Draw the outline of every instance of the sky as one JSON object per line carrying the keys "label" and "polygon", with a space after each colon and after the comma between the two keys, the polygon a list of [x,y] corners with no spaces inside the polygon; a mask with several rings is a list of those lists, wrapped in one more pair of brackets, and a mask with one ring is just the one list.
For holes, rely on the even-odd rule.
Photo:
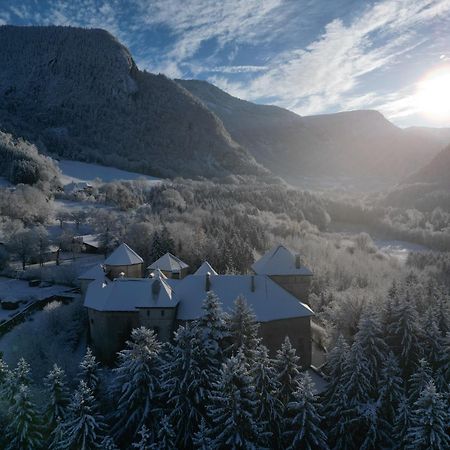
{"label": "sky", "polygon": [[0,0],[0,24],[31,25],[65,25],[107,29],[129,48],[139,68],[155,73],[163,73],[172,78],[201,79],[209,81],[231,94],[256,103],[268,103],[287,108],[301,115],[321,114],[356,109],[377,109],[399,126],[421,125],[436,126],[450,126],[450,0],[135,0]]}

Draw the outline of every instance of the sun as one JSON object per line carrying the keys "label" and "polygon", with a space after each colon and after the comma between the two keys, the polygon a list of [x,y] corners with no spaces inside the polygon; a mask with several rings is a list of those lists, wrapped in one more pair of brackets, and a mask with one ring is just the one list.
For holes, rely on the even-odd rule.
{"label": "sun", "polygon": [[428,74],[418,83],[416,96],[417,104],[417,108],[425,115],[433,119],[441,121],[448,121],[450,125],[450,66],[446,66],[446,67],[433,70]]}

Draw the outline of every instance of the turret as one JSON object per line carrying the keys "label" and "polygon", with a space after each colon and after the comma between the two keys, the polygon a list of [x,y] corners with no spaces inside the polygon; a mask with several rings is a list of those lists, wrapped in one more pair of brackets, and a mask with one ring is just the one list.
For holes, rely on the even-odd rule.
{"label": "turret", "polygon": [[143,274],[143,259],[126,244],[122,243],[119,247],[117,247],[109,257],[105,261],[104,265],[106,274],[112,281],[112,279],[121,277],[122,272],[124,277],[131,278],[141,278]]}

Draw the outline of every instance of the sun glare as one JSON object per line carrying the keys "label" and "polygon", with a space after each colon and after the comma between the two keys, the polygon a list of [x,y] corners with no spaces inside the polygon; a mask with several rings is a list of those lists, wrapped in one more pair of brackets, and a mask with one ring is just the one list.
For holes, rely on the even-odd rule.
{"label": "sun glare", "polygon": [[450,121],[450,66],[435,70],[429,73],[423,80],[419,82],[416,96],[418,109],[424,114],[435,120],[444,121]]}

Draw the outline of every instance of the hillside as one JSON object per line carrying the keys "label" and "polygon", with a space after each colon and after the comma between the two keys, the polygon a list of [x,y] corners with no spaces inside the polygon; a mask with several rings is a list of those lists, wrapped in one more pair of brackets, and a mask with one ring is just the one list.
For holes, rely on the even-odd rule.
{"label": "hillside", "polygon": [[203,101],[222,121],[233,138],[248,149],[256,160],[276,173],[294,182],[299,175],[308,176],[338,176],[361,177],[369,176],[386,178],[395,181],[416,170],[431,159],[442,147],[442,142],[445,138],[425,132],[415,132],[398,128],[377,111],[354,111],[332,114],[303,117],[281,108],[273,106],[259,105],[233,97],[207,82],[194,80],[177,80],[177,82]]}
{"label": "hillside", "polygon": [[407,179],[406,182],[410,183],[412,182],[431,183],[443,186],[450,187],[450,144],[439,153],[426,165]]}
{"label": "hillside", "polygon": [[108,33],[102,30],[65,27],[24,27],[0,26],[0,128],[16,136],[24,137],[43,151],[66,158],[95,162],[158,176],[212,177],[233,174],[263,174],[267,171],[256,163],[246,150],[231,139],[220,120],[184,89],[163,75],[154,75],[138,69],[127,49]]}

